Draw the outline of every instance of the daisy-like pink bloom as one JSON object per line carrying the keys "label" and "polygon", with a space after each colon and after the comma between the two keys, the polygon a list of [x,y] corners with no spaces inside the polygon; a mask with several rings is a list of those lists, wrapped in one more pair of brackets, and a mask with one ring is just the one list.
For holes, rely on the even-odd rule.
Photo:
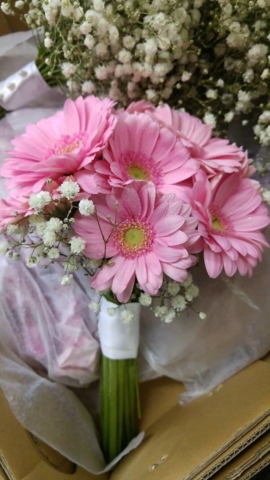
{"label": "daisy-like pink bloom", "polygon": [[267,208],[262,203],[262,199],[258,189],[252,180],[246,178],[242,178],[240,174],[233,174],[225,177],[213,188],[207,179],[205,174],[201,172],[200,179],[195,183],[192,194],[193,215],[199,222],[198,229],[202,237],[201,241],[206,269],[211,278],[216,278],[221,272],[223,268],[228,276],[232,276],[238,270],[241,275],[251,274],[258,261],[262,259],[262,247],[269,246],[261,230],[270,223]]}
{"label": "daisy-like pink bloom", "polygon": [[32,214],[34,211],[29,205],[29,196],[18,195],[17,192],[12,191],[6,199],[0,198],[0,230],[4,230],[6,226],[12,223],[16,224],[21,221],[26,217]]}
{"label": "daisy-like pink bloom", "polygon": [[[6,183],[7,188],[19,188],[24,192],[36,193],[42,189],[48,178],[56,181],[63,176],[74,175],[80,184],[80,171],[92,162],[95,157],[101,152],[112,132],[117,120],[112,108],[114,104],[110,99],[100,100],[92,95],[84,99],[80,97],[74,102],[70,100],[66,101],[63,111],[58,112],[51,117],[40,121],[35,125],[29,125],[23,135],[13,140],[14,149],[9,152],[10,156],[5,162],[0,172],[2,176],[9,179]],[[90,172],[88,176],[89,190],[97,191]]]}
{"label": "daisy-like pink bloom", "polygon": [[111,187],[128,185],[135,180],[153,182],[158,191],[164,193],[174,193],[179,197],[186,180],[191,178],[198,169],[198,163],[190,158],[189,151],[171,130],[161,125],[147,113],[138,113],[130,114],[125,112],[119,114],[117,124],[104,152],[102,161],[97,160],[94,165],[97,174],[95,178],[99,190],[104,193],[109,192]]}
{"label": "daisy-like pink bloom", "polygon": [[[199,237],[196,227],[198,222],[191,216],[191,207],[180,202],[175,195],[163,195],[158,193],[153,184],[145,182],[135,182],[123,189],[115,189],[113,194],[106,195],[100,194],[95,197],[95,206],[99,221],[99,226],[95,218],[83,217],[79,214],[75,215],[74,231],[86,241],[85,254],[88,258],[97,259],[107,258],[111,259],[94,275],[90,285],[99,292],[110,287],[121,303],[128,302],[136,279],[142,290],[152,295],[156,294],[161,286],[164,273],[176,281],[183,281],[187,275],[187,269],[195,263],[195,258],[189,254],[189,248]],[[105,249],[104,241],[100,232],[100,228],[105,239],[109,239]],[[111,225],[117,216],[115,228]]]}
{"label": "daisy-like pink bloom", "polygon": [[212,138],[212,129],[209,125],[205,124],[199,119],[185,112],[179,112],[171,108],[165,104],[157,108],[154,114],[158,121],[168,126],[179,135],[185,146],[189,149],[191,157],[199,161],[201,167],[207,174],[210,179],[218,175],[226,173],[242,172],[242,175],[249,176],[256,170],[250,166],[250,161],[244,151],[236,145],[229,143],[228,139]]}

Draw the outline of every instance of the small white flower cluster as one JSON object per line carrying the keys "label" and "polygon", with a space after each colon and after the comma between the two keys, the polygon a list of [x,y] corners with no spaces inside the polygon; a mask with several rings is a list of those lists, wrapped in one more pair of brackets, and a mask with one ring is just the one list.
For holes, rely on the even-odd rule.
{"label": "small white flower cluster", "polygon": [[76,196],[80,192],[80,188],[77,182],[67,179],[62,183],[58,189],[61,196],[57,193],[55,198],[47,191],[42,191],[30,195],[29,200],[29,207],[32,208],[33,213],[21,221],[19,216],[18,222],[8,224],[4,231],[8,241],[0,243],[0,253],[4,253],[10,258],[17,261],[20,257],[19,253],[21,248],[27,248],[31,252],[25,261],[27,267],[32,268],[39,264],[46,268],[48,264],[56,261],[62,265],[64,270],[64,274],[60,281],[63,286],[67,286],[71,284],[73,278],[73,274],[81,265],[89,273],[93,272],[100,264],[101,260],[92,260],[84,258],[84,252],[86,243],[84,239],[74,234],[72,227],[74,220],[73,215],[77,208],[83,216],[89,216],[95,214],[95,207],[93,201],[86,198],[76,202]]}
{"label": "small white flower cluster", "polygon": [[[171,323],[175,317],[192,304],[193,300],[199,295],[199,291],[198,286],[194,285],[192,275],[188,273],[186,280],[181,283],[171,280],[165,279],[161,288],[156,297],[152,297],[148,294],[144,292],[140,293],[139,300],[142,306],[151,307],[156,317],[157,317],[166,323]],[[198,316],[202,319],[205,319],[205,314],[201,311]]]}
{"label": "small white flower cluster", "polygon": [[[128,0],[111,2],[92,0],[82,3],[77,0],[19,0],[14,4],[17,9],[28,8],[27,14],[21,14],[31,28],[44,27],[45,35],[44,44],[40,50],[37,65],[49,84],[66,83],[71,95],[88,94],[107,95],[125,105],[132,100],[145,99],[159,104],[165,100],[175,107],[183,107],[192,114],[199,116],[220,134],[223,127],[239,114],[253,114],[256,123],[255,133],[263,145],[270,144],[269,121],[258,119],[270,106],[269,96],[270,86],[270,11],[269,0],[243,0],[239,2],[217,0],[211,1],[211,8],[206,0]],[[1,3],[2,11],[7,14],[13,13],[10,1]]]}

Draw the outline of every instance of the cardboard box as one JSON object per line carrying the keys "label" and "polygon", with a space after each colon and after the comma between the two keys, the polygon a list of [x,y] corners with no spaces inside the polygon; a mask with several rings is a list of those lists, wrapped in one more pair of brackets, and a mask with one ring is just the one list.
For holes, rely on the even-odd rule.
{"label": "cardboard box", "polygon": [[[0,8],[0,36],[19,31],[29,30],[28,29],[27,25],[18,18],[18,16],[5,15]],[[4,2],[0,0],[0,4]],[[13,3],[15,2],[10,2]]]}
{"label": "cardboard box", "polygon": [[14,417],[4,396],[0,394],[0,464],[3,470],[0,474],[0,480],[93,480],[97,478],[101,480],[142,480],[148,479],[153,480],[209,480],[233,480],[238,479],[249,480],[254,472],[258,471],[270,462],[270,366],[268,362],[258,361],[228,380],[220,387],[184,407],[178,404],[179,394],[185,390],[182,385],[169,379],[163,378],[141,385],[143,415],[142,426],[146,432],[146,438],[140,446],[123,459],[111,475],[107,474],[96,477],[81,468],[76,468],[59,454],[43,444],[39,444],[21,427]]}

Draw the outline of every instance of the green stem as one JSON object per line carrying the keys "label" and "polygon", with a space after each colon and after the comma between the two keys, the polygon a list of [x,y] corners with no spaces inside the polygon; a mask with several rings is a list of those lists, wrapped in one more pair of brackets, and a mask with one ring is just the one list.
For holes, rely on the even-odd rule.
{"label": "green stem", "polygon": [[6,110],[1,107],[0,108],[0,120],[5,117],[5,116],[7,112]]}
{"label": "green stem", "polygon": [[138,423],[137,418],[140,413],[139,400],[139,391],[138,380],[137,363],[136,359],[120,360],[112,360],[102,355],[101,369],[102,367],[101,377],[100,399],[101,413],[101,424],[102,446],[106,460],[110,462],[119,454],[138,433]]}

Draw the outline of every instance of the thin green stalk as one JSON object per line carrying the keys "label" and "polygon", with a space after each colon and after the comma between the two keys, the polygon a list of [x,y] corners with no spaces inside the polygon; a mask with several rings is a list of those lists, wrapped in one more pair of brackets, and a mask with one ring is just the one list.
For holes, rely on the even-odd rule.
{"label": "thin green stalk", "polygon": [[109,418],[110,418],[109,425],[109,459],[111,460],[116,457],[118,453],[117,444],[117,434],[118,426],[117,422],[118,418],[118,397],[117,392],[118,394],[118,389],[117,360],[109,360],[109,383],[110,387],[109,396],[110,405]]}
{"label": "thin green stalk", "polygon": [[118,428],[118,440],[117,444],[118,446],[118,451],[121,451],[123,447],[124,443],[123,433],[124,417],[124,405],[125,383],[125,360],[119,360],[118,363],[118,373],[119,385],[118,406],[119,417]]}
{"label": "thin green stalk", "polygon": [[0,106],[0,120],[5,117],[6,113],[8,112]]}

